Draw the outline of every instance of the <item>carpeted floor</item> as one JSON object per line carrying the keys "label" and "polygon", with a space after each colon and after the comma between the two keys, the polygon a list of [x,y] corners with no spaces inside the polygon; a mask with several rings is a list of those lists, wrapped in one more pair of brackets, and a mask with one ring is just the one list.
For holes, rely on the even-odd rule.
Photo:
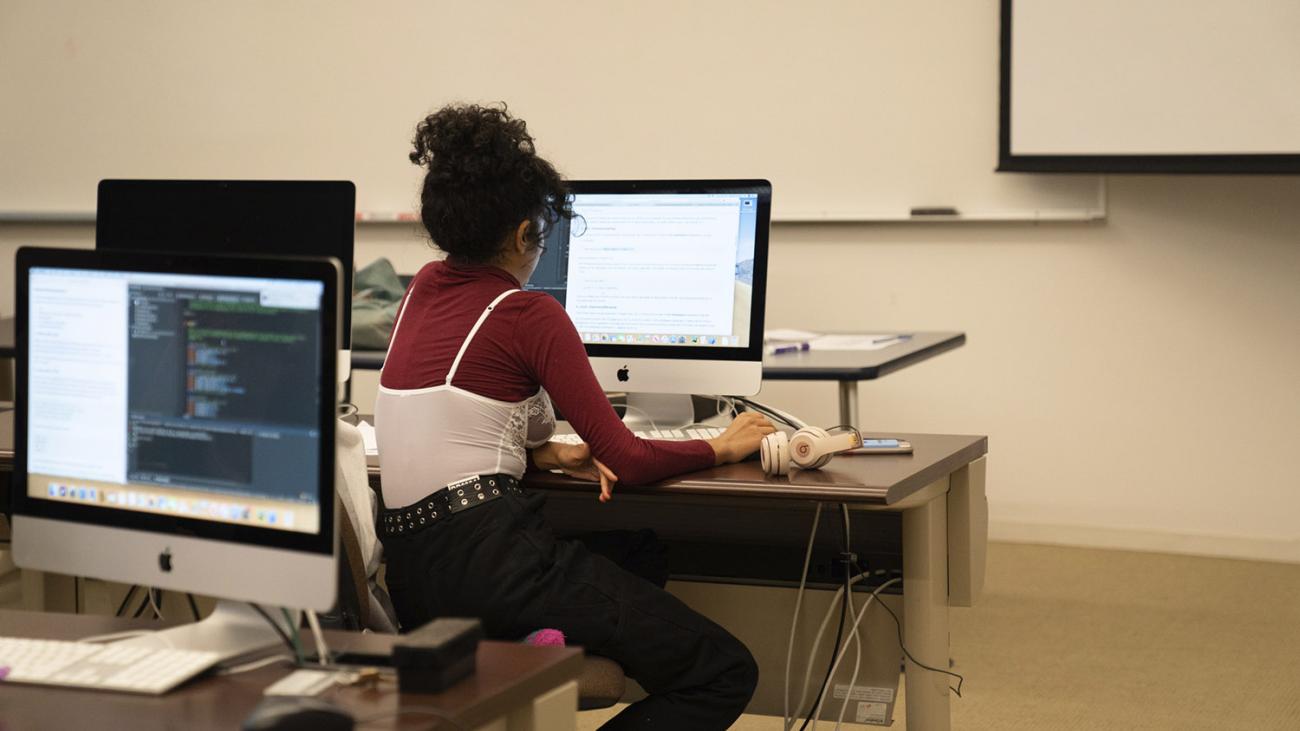
{"label": "carpeted floor", "polygon": [[[952,650],[959,672],[966,674],[965,698],[951,700],[954,730],[1039,731],[1086,729],[1270,730],[1300,729],[1300,566],[1294,565],[1128,552],[994,543],[990,548],[986,592],[978,607],[951,612]],[[746,715],[732,728],[747,731],[780,729],[780,718]],[[580,714],[579,729],[594,729],[619,709]],[[894,728],[905,725],[905,701],[900,697]]]}

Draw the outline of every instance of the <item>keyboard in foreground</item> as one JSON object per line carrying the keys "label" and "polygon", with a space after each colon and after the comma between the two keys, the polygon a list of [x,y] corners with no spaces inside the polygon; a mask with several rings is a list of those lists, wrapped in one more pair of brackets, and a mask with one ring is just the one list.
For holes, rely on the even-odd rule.
{"label": "keyboard in foreground", "polygon": [[216,652],[144,647],[131,644],[100,644],[84,642],[7,637],[0,637],[0,678],[5,682],[119,691],[146,694],[162,694],[214,666],[222,657]]}

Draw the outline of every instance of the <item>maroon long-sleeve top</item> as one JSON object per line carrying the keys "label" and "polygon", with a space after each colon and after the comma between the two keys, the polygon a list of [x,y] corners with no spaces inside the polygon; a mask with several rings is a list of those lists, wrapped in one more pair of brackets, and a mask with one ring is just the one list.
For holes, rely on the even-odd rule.
{"label": "maroon long-sleeve top", "polygon": [[[641,484],[714,465],[714,450],[702,440],[676,441],[638,439],[618,417],[592,372],[580,337],[564,309],[554,298],[542,292],[520,291],[505,298],[486,319],[466,350],[453,379],[455,386],[492,399],[518,403],[544,387],[556,407],[589,446],[594,457],[612,469],[622,483]],[[442,385],[463,340],[490,302],[504,291],[521,288],[514,276],[497,267],[434,262],[425,265],[413,280],[402,303],[400,327],[390,346],[381,377],[383,387],[404,390]]]}

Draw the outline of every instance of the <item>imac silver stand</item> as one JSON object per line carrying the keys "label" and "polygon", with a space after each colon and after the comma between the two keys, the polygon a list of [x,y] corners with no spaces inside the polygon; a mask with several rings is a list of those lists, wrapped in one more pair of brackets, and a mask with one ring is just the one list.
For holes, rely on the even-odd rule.
{"label": "imac silver stand", "polygon": [[[195,623],[151,632],[114,643],[114,646],[132,646],[217,652],[221,655],[219,662],[237,658],[274,647],[282,642],[278,634],[261,615],[245,603],[219,599],[211,615]],[[278,608],[266,610],[273,619],[283,622],[283,617],[276,614]],[[298,621],[298,612],[294,611],[289,615]]]}
{"label": "imac silver stand", "polygon": [[633,431],[643,431],[671,429],[679,429],[695,422],[695,413],[692,396],[680,394],[627,393],[624,423]]}

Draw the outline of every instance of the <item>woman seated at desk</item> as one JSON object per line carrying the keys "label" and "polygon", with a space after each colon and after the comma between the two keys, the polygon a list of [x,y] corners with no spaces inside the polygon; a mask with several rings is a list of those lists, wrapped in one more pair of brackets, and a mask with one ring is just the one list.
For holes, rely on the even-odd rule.
{"label": "woman seated at desk", "polygon": [[[555,469],[600,482],[600,500],[609,500],[614,482],[644,483],[745,458],[774,427],[763,417],[744,413],[717,439],[675,442],[638,439],[620,421],[590,368],[581,339],[563,307],[546,293],[519,291],[537,265],[546,231],[563,216],[572,217],[564,184],[552,165],[537,155],[524,121],[512,118],[503,107],[448,106],[419,123],[410,160],[428,168],[421,191],[421,218],[432,240],[448,257],[425,265],[408,287],[393,331],[375,405],[385,507],[378,526],[388,559],[387,583],[403,629],[413,629],[438,616],[478,616],[490,637],[516,639],[540,628],[559,628],[569,641],[615,661],[651,695],[614,717],[609,728],[723,729],[744,710],[757,682],[757,666],[742,643],[659,587],[577,542],[557,539],[541,516],[542,496],[519,491],[519,481],[526,469]],[[568,446],[548,441],[555,425],[552,399],[586,443]]]}

